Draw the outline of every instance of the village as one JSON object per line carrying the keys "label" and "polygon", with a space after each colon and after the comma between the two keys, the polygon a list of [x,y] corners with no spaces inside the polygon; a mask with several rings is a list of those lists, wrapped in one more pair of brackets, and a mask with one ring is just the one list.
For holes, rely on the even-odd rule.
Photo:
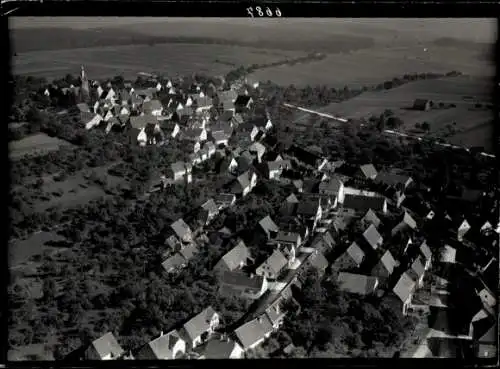
{"label": "village", "polygon": [[[253,109],[255,103],[264,96],[259,92],[259,83],[242,78],[228,86],[196,83],[186,90],[179,80],[148,77],[147,87],[126,82],[122,88],[89,80],[82,65],[79,85],[61,90],[51,85],[42,92],[48,98],[55,95],[74,95],[77,103],[66,112],[77,117],[89,132],[95,130],[126,135],[129,145],[142,147],[170,145],[179,141],[189,153],[187,157],[172,163],[150,187],[149,193],[168,191],[174,186],[193,183],[193,171],[210,161],[216,162],[217,171],[232,178],[215,195],[171,224],[169,234],[163,234],[165,248],[164,259],[159,266],[167,276],[182,273],[192,258],[204,249],[230,244],[231,248],[216,264],[211,272],[217,277],[219,296],[236,296],[248,303],[248,311],[235,324],[225,325],[219,313],[210,305],[186,321],[179,321],[178,328],[164,332],[142,347],[124,347],[112,332],[104,332],[79,354],[80,359],[101,360],[237,359],[250,357],[274,334],[282,329],[284,321],[300,311],[300,295],[304,282],[313,274],[322,280],[331,280],[342,293],[385,302],[399,311],[402,319],[415,318],[424,329],[416,338],[408,332],[414,348],[408,352],[396,350],[401,357],[452,356],[488,358],[496,354],[496,291],[498,280],[498,237],[496,227],[478,210],[492,205],[494,194],[468,189],[459,196],[447,196],[454,206],[444,207],[432,202],[431,189],[413,180],[412,173],[396,168],[376,168],[371,162],[359,166],[324,155],[321,148],[314,146],[303,147],[296,144],[281,150],[270,112],[256,116]],[[244,240],[227,226],[208,232],[208,228],[224,211],[242,206],[262,180],[275,182],[290,192],[274,213],[280,216],[264,216],[252,230],[252,240]],[[291,342],[268,354],[291,358],[298,346]],[[458,296],[456,287],[461,279],[471,280],[470,284],[462,286]],[[169,96],[165,104],[157,98],[160,92]],[[261,249],[259,258],[250,250]]]}

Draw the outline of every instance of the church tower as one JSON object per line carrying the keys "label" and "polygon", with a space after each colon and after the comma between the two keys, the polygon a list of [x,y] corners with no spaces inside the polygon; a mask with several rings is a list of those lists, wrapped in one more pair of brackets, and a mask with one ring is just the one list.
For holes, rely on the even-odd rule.
{"label": "church tower", "polygon": [[89,89],[89,82],[86,75],[83,64],[81,67],[80,83],[81,81],[81,90],[83,97],[87,98],[88,97],[90,96]]}

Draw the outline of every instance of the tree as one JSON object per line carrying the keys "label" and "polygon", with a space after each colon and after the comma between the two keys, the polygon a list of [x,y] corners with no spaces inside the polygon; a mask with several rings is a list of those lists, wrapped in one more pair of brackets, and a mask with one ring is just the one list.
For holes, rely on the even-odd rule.
{"label": "tree", "polygon": [[57,292],[55,281],[51,278],[46,278],[48,279],[44,279],[42,287],[43,295],[44,300],[48,301],[52,301],[55,297]]}
{"label": "tree", "polygon": [[423,122],[421,125],[421,129],[422,129],[427,132],[430,130],[430,124],[427,122]]}

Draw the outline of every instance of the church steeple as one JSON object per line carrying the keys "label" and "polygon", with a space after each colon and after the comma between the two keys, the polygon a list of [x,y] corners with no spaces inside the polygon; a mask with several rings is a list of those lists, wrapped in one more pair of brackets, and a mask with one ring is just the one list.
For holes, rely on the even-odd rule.
{"label": "church steeple", "polygon": [[85,90],[88,94],[89,90],[89,85],[87,77],[85,71],[83,64],[81,67],[81,73],[80,77],[81,81],[81,88]]}

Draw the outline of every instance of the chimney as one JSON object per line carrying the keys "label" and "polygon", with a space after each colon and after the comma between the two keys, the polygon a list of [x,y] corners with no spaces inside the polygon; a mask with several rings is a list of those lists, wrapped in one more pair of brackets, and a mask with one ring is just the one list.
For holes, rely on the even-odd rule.
{"label": "chimney", "polygon": [[161,330],[160,335],[161,338],[163,335],[163,330]]}

